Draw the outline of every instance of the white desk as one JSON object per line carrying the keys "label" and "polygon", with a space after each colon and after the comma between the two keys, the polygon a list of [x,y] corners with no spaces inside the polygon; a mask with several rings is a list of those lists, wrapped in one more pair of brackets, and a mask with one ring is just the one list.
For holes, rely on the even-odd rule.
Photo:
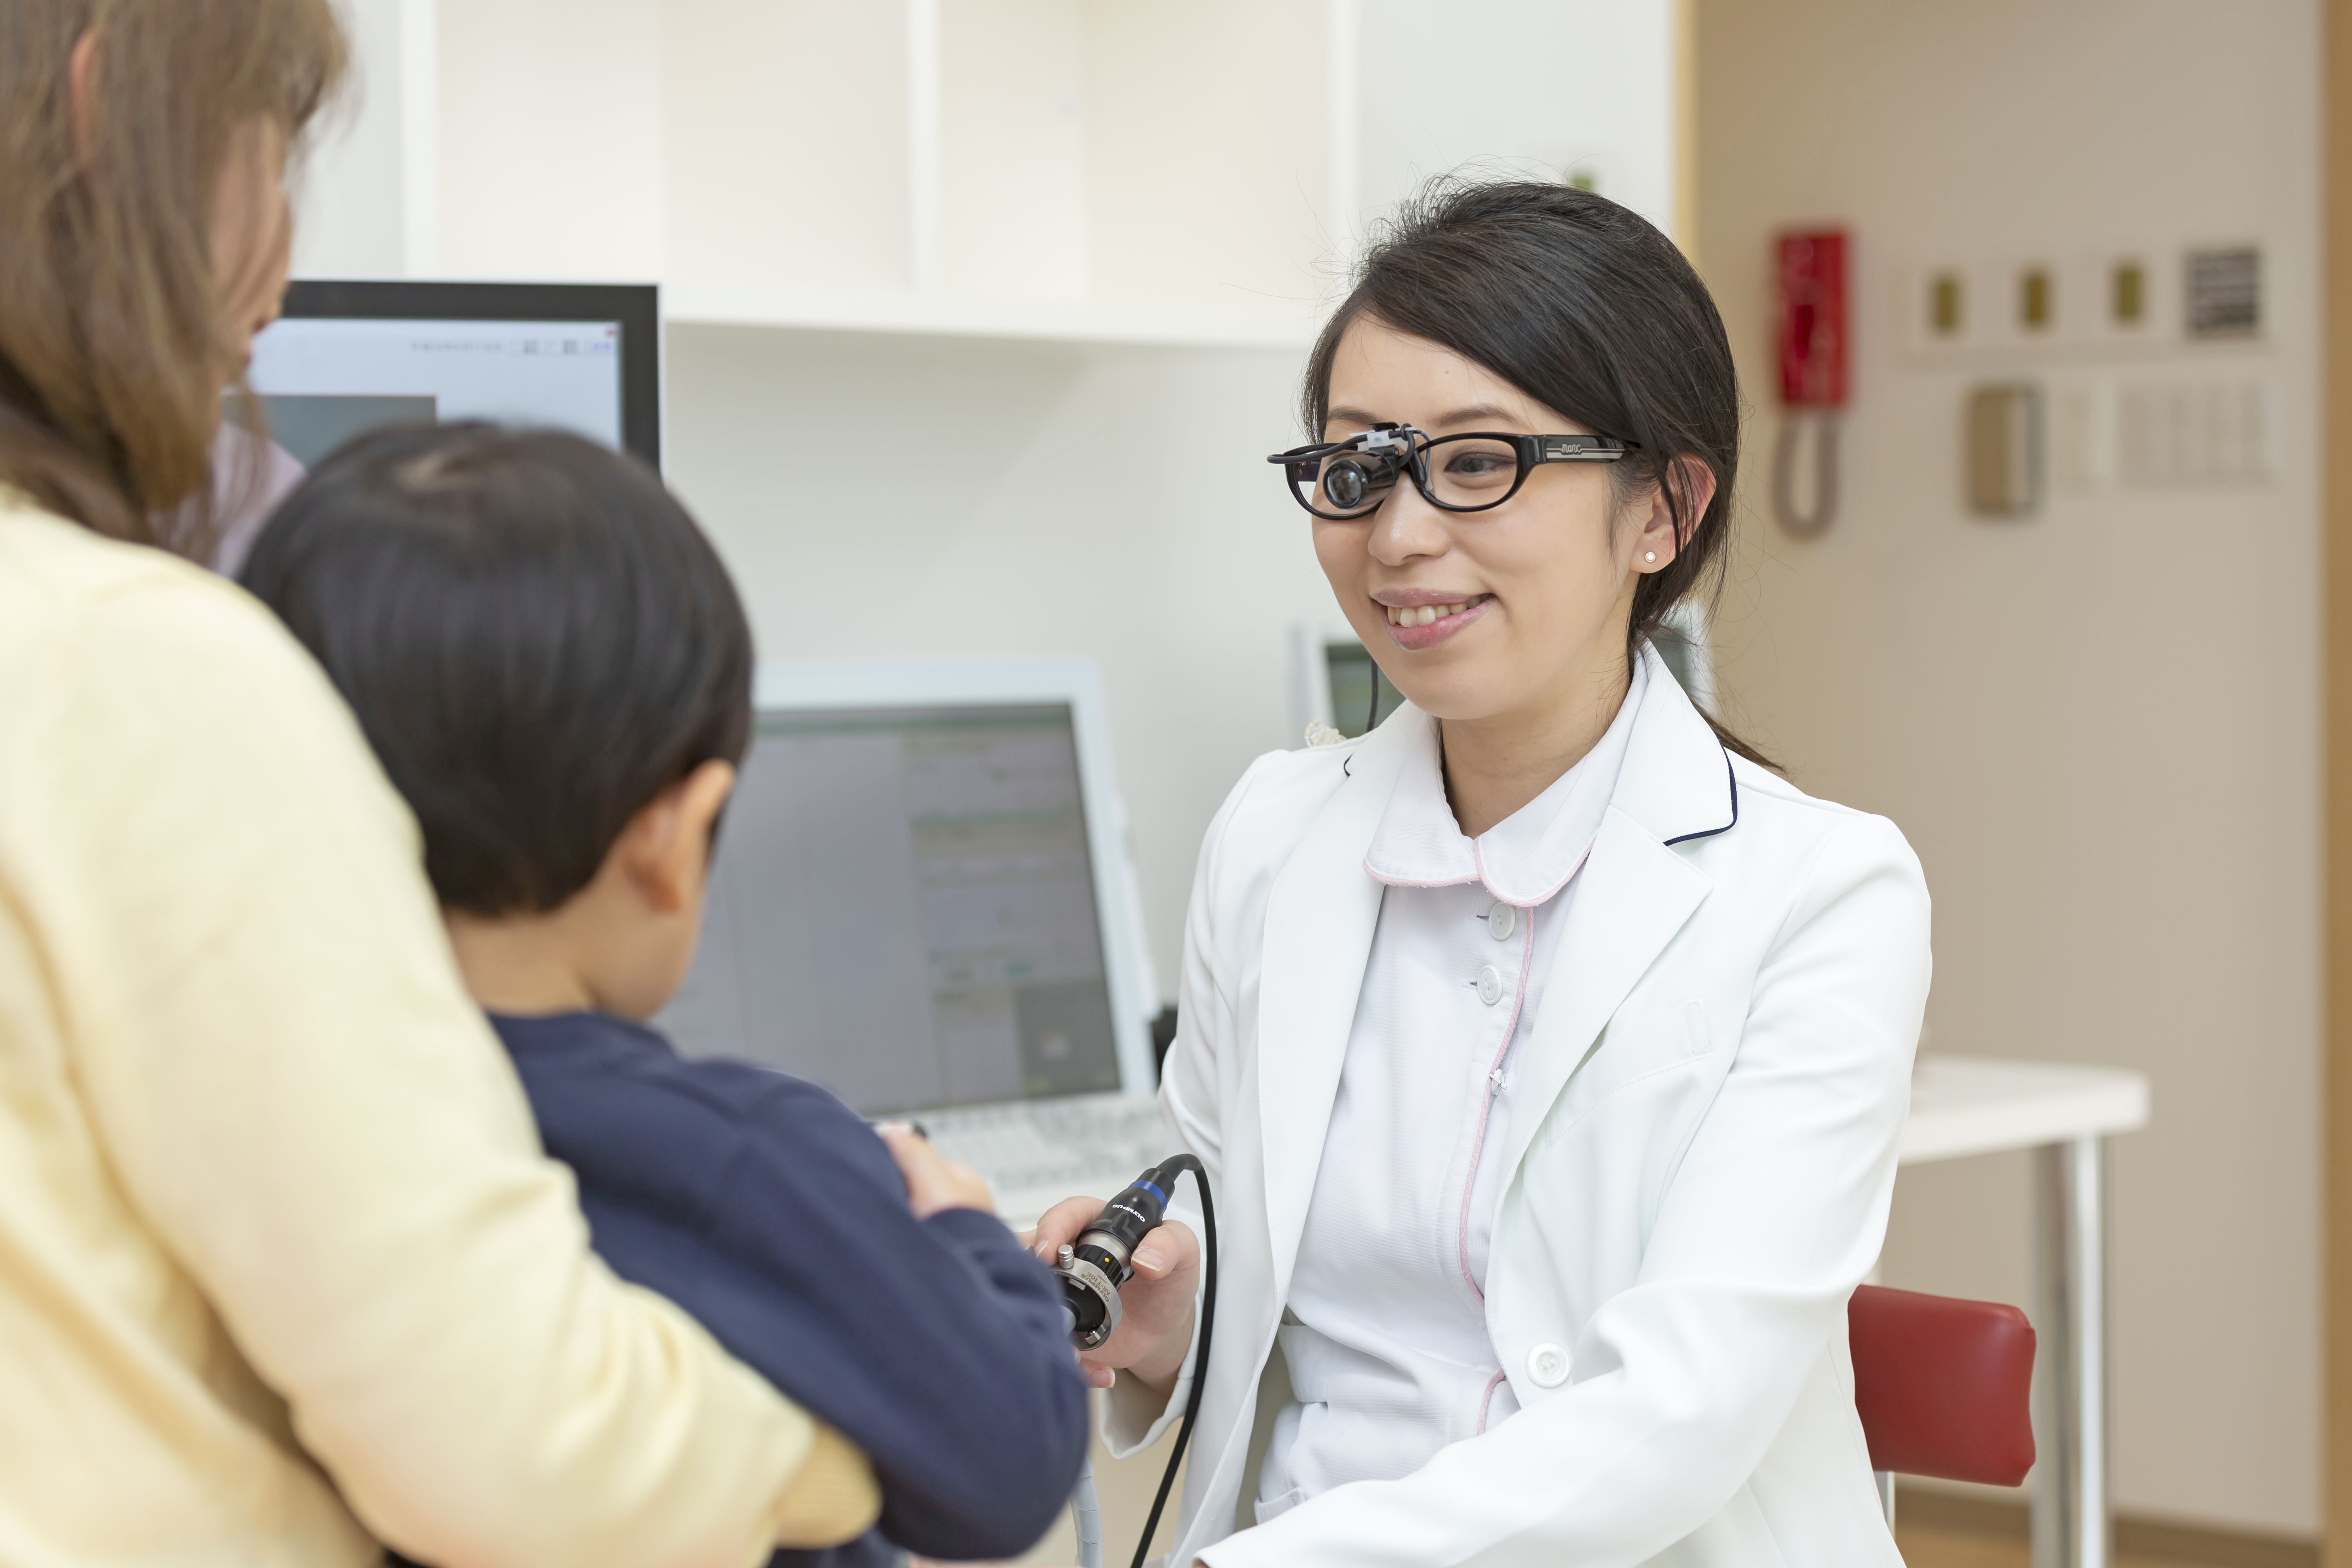
{"label": "white desk", "polygon": [[1922,1055],[1915,1070],[1912,1109],[1900,1158],[1906,1164],[2018,1149],[2036,1150],[2035,1300],[2030,1312],[2037,1331],[2035,1382],[2036,1484],[2032,1503],[2034,1568],[2110,1568],[2107,1447],[2104,1139],[2146,1126],[2150,1115],[2150,1089],[2145,1075],[2123,1069],[1942,1055]]}

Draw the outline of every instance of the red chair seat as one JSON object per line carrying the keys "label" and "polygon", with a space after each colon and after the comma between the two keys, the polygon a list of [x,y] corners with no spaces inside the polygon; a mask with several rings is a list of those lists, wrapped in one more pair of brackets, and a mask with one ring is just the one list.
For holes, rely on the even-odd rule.
{"label": "red chair seat", "polygon": [[1875,1470],[2006,1486],[2021,1485],[2034,1458],[2029,1394],[2036,1336],[2023,1313],[2012,1306],[1961,1300],[1864,1285],[1857,1289],[1849,1304],[1849,1332],[1858,1407]]}

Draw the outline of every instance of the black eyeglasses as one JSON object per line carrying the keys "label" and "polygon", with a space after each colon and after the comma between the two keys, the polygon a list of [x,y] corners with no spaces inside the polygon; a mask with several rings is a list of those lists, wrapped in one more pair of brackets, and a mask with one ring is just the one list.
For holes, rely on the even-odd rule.
{"label": "black eyeglasses", "polygon": [[1267,460],[1283,468],[1296,500],[1314,516],[1342,521],[1366,517],[1385,500],[1401,473],[1409,476],[1419,493],[1434,507],[1453,512],[1476,512],[1499,506],[1515,495],[1537,466],[1557,462],[1614,462],[1626,457],[1635,444],[1596,436],[1476,432],[1434,438],[1407,425],[1381,424],[1339,441],[1304,447],[1271,456]]}

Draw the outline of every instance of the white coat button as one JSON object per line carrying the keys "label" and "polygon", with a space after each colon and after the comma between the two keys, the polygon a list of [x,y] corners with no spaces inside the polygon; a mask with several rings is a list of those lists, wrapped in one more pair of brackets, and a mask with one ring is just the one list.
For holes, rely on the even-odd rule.
{"label": "white coat button", "polygon": [[1528,1356],[1528,1371],[1529,1378],[1537,1386],[1548,1389],[1558,1387],[1565,1382],[1569,1374],[1570,1361],[1567,1352],[1557,1344],[1544,1342],[1533,1347]]}
{"label": "white coat button", "polygon": [[1495,967],[1490,964],[1480,966],[1475,982],[1479,997],[1484,1004],[1492,1006],[1499,1001],[1504,990],[1502,978]]}
{"label": "white coat button", "polygon": [[1496,941],[1507,940],[1513,933],[1517,923],[1517,911],[1513,906],[1498,901],[1492,905],[1486,917],[1491,935]]}

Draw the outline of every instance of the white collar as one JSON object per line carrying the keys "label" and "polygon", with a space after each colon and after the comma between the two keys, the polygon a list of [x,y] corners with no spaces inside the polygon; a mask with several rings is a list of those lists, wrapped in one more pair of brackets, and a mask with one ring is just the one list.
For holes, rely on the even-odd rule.
{"label": "white collar", "polygon": [[1532,801],[1474,841],[1463,834],[1444,794],[1438,723],[1425,718],[1407,742],[1408,750],[1365,858],[1365,869],[1373,879],[1391,886],[1439,887],[1481,882],[1496,900],[1524,908],[1543,904],[1558,893],[1580,868],[1609,807],[1650,679],[1646,658],[1634,659],[1629,689],[1609,729],[1589,752]]}

